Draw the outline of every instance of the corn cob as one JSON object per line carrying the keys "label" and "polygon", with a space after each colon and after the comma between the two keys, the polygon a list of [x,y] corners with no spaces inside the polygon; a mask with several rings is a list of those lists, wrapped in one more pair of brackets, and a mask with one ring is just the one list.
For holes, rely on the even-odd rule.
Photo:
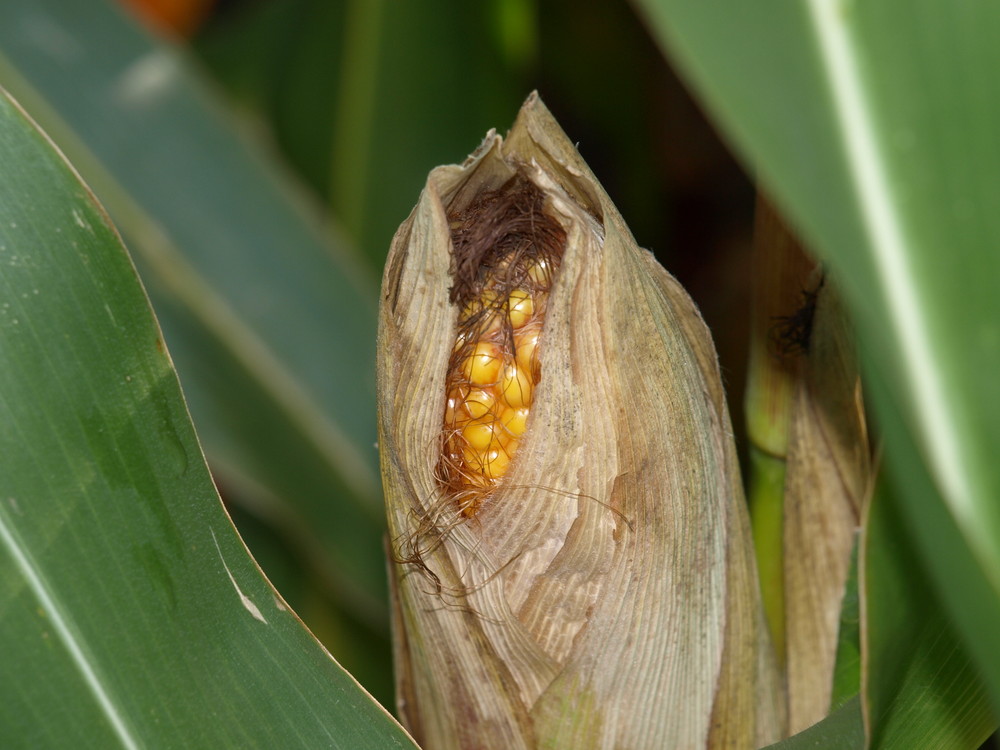
{"label": "corn cob", "polygon": [[543,211],[543,196],[537,187],[522,178],[513,178],[496,191],[486,191],[461,213],[451,217],[454,285],[449,296],[459,309],[458,332],[448,369],[447,396],[438,476],[441,484],[465,516],[472,516],[505,474],[527,426],[535,388],[541,377],[539,350],[547,299],[565,244],[565,233],[558,223]]}

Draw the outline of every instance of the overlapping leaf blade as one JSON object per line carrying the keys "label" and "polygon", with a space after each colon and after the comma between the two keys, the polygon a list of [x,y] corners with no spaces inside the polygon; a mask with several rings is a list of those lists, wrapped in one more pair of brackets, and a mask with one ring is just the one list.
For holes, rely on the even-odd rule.
{"label": "overlapping leaf blade", "polygon": [[984,685],[933,591],[933,587],[903,528],[904,524],[897,507],[900,492],[888,482],[881,483],[868,513],[863,548],[865,609],[865,695],[872,731],[870,748],[902,749],[920,746],[959,750],[980,747],[995,727]]}
{"label": "overlapping leaf blade", "polygon": [[1000,365],[1000,303],[992,287],[1000,266],[995,248],[1000,237],[1000,192],[995,179],[1000,159],[995,133],[1000,125],[1000,100],[995,95],[995,71],[1000,63],[1000,7],[980,1],[956,7],[928,1],[849,2],[701,3],[678,0],[645,0],[642,4],[665,46],[677,59],[735,145],[836,274],[857,323],[870,374],[881,381],[873,409],[885,429],[885,460],[898,477],[924,475],[926,482],[907,481],[899,505],[913,529],[941,595],[998,702],[1000,678],[1000,466],[990,455],[1000,440],[1000,404],[992,374]]}
{"label": "overlapping leaf blade", "polygon": [[255,504],[255,511],[284,526],[352,615],[385,633],[384,574],[381,552],[382,517],[374,451],[374,278],[356,265],[347,248],[322,227],[316,212],[254,140],[239,133],[219,100],[178,50],[154,40],[110,3],[70,4],[48,1],[7,3],[0,31],[0,78],[40,118],[95,188],[130,243],[157,310],[206,448],[224,483]]}
{"label": "overlapping leaf blade", "polygon": [[280,599],[248,555],[219,501],[197,442],[170,359],[132,265],[102,209],[69,166],[11,100],[0,98],[0,353],[0,631],[0,744],[11,747],[413,747],[403,731],[331,658]]}

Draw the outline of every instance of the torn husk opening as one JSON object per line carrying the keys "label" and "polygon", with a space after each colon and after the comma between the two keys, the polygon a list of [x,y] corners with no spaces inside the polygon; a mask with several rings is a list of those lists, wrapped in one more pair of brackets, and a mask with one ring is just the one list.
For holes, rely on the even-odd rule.
{"label": "torn husk opening", "polygon": [[566,234],[561,225],[545,212],[543,191],[519,174],[495,190],[482,191],[467,207],[448,213],[452,244],[451,287],[449,300],[460,309],[456,337],[447,372],[447,398],[437,475],[445,496],[451,498],[465,516],[472,516],[504,477],[527,429],[534,393],[541,378],[540,355],[546,303],[565,248]]}
{"label": "torn husk opening", "polygon": [[380,449],[393,556],[395,651],[401,717],[418,741],[430,748],[643,747],[756,747],[781,735],[781,698],[761,611],[746,511],[716,359],[707,329],[684,290],[634,240],[610,200],[536,95],[530,96],[506,139],[491,132],[465,164],[434,169],[417,206],[394,238],[383,282],[378,361]]}

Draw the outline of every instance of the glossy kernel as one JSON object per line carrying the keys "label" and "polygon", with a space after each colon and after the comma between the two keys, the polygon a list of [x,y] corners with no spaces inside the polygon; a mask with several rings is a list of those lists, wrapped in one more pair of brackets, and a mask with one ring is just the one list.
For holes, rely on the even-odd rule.
{"label": "glossy kernel", "polygon": [[465,306],[459,318],[460,322],[465,322],[476,316],[480,317],[475,327],[482,336],[499,330],[501,323],[501,315],[499,315],[497,293],[493,290],[487,289],[480,299],[471,301]]}
{"label": "glossy kernel", "polygon": [[497,295],[495,291],[491,290],[485,290],[480,298],[471,300],[464,306],[459,318],[460,322],[466,321],[488,308],[496,307]]}
{"label": "glossy kernel", "polygon": [[531,403],[533,383],[528,371],[519,367],[514,363],[507,363],[501,375],[500,388],[504,401],[512,408],[529,407]]}
{"label": "glossy kernel", "polygon": [[489,479],[495,480],[500,478],[507,471],[511,458],[508,452],[502,448],[495,448],[486,451],[478,452],[466,451],[465,455],[466,463],[471,470],[478,472]]}
{"label": "glossy kernel", "polygon": [[484,474],[492,478],[497,479],[505,473],[509,465],[512,456],[505,449],[501,448],[500,449],[492,450],[487,453],[485,459],[485,469]]}
{"label": "glossy kernel", "polygon": [[534,310],[534,304],[531,295],[526,291],[522,289],[516,289],[510,293],[508,300],[508,313],[511,325],[515,329],[523,327],[532,317]]}
{"label": "glossy kernel", "polygon": [[528,415],[530,410],[525,407],[505,409],[500,418],[500,422],[507,433],[514,438],[518,438],[525,433]]}
{"label": "glossy kernel", "polygon": [[479,419],[494,411],[497,400],[495,393],[492,389],[482,388],[472,388],[464,398],[465,411],[472,419]]}
{"label": "glossy kernel", "polygon": [[449,392],[446,402],[446,406],[445,419],[447,424],[454,423],[458,417],[458,410],[466,400],[463,390],[456,388]]}
{"label": "glossy kernel", "polygon": [[462,365],[463,374],[471,384],[480,386],[489,385],[496,383],[500,372],[502,362],[499,350],[496,345],[489,342],[480,341],[475,344],[472,352],[464,361]]}
{"label": "glossy kernel", "polygon": [[527,270],[527,275],[534,283],[541,285],[546,286],[550,283],[551,268],[550,264],[545,258],[538,258]]}
{"label": "glossy kernel", "polygon": [[537,350],[540,333],[540,327],[533,326],[517,334],[514,339],[516,354],[516,363],[523,371],[533,373],[537,365]]}
{"label": "glossy kernel", "polygon": [[492,446],[499,447],[499,442],[496,433],[497,422],[492,419],[486,419],[484,420],[474,420],[466,424],[462,431],[462,436],[465,440],[468,446],[478,451],[484,451]]}

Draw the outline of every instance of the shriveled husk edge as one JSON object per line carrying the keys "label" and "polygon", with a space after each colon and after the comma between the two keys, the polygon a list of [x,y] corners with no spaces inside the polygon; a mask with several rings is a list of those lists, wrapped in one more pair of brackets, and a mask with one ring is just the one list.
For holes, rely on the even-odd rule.
{"label": "shriveled husk edge", "polygon": [[[530,96],[506,140],[491,132],[465,164],[434,169],[417,206],[394,238],[383,281],[378,358],[380,450],[390,532],[396,558],[422,547],[419,563],[392,563],[399,711],[414,736],[428,748],[644,747],[755,747],[780,737],[782,720],[779,681],[762,619],[748,523],[727,411],[710,337],[693,304],[674,279],[637,246],[612,203],[540,100]],[[456,332],[457,310],[448,302],[450,237],[446,212],[466,205],[477,192],[500,186],[520,168],[547,194],[547,208],[568,233],[567,251],[549,301],[541,352],[541,373],[526,437],[501,487],[467,523],[442,498],[434,477],[444,409],[446,368]]]}

